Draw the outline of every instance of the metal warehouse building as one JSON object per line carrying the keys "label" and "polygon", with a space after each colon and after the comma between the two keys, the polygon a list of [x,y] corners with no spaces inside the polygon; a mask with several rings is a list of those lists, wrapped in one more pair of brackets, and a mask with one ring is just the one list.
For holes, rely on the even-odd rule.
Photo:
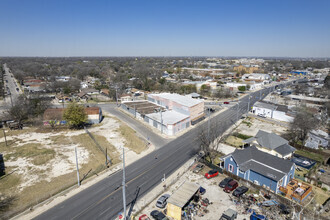
{"label": "metal warehouse building", "polygon": [[204,117],[204,102],[201,100],[194,99],[190,97],[177,94],[167,93],[161,93],[159,94],[149,94],[148,97],[148,101],[149,101],[162,106],[169,110],[172,110],[179,113],[186,115],[188,115],[190,118],[191,123],[194,123]]}

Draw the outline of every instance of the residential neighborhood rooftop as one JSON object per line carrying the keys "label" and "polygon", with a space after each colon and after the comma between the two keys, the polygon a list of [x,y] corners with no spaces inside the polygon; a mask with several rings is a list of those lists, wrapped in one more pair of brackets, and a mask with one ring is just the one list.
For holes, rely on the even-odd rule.
{"label": "residential neighborhood rooftop", "polygon": [[272,155],[259,150],[255,146],[251,146],[242,150],[236,149],[231,155],[234,159],[240,168],[246,171],[250,169],[255,171],[276,181],[280,180],[284,175],[290,171],[294,163],[288,160],[282,159],[278,157]]}

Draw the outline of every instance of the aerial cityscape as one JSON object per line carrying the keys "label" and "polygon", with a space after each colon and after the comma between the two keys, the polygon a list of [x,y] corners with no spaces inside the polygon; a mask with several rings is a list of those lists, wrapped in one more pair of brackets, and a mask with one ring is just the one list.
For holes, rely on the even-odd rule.
{"label": "aerial cityscape", "polygon": [[34,0],[28,1],[6,0],[1,2],[0,22],[2,29],[0,45],[0,219],[26,220],[73,219],[197,220],[272,219],[287,220],[330,219],[330,28],[330,0],[229,1],[148,1],[115,1],[65,0],[53,1]]}

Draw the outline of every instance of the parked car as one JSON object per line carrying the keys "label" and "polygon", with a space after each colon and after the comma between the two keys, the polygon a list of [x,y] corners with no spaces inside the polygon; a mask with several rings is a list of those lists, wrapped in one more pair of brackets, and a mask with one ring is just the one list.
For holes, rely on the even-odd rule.
{"label": "parked car", "polygon": [[238,214],[235,210],[231,209],[227,209],[222,215],[220,218],[220,220],[233,220],[237,218],[237,214]]}
{"label": "parked car", "polygon": [[205,194],[206,190],[205,188],[201,187],[199,189],[200,196],[201,195]]}
{"label": "parked car", "polygon": [[224,104],[230,104],[230,102],[224,102]]}
{"label": "parked car", "polygon": [[198,164],[193,170],[194,173],[197,173],[201,171],[204,167],[204,165],[202,164]]}
{"label": "parked car", "polygon": [[157,200],[156,205],[157,207],[161,208],[165,208],[166,204],[167,206],[167,201],[170,196],[169,194],[165,194],[163,195]]}
{"label": "parked car", "polygon": [[216,170],[210,170],[209,172],[205,174],[205,177],[208,179],[218,176],[219,172]]}
{"label": "parked car", "polygon": [[257,116],[259,117],[266,118],[266,116],[262,114],[258,114]]}
{"label": "parked car", "polygon": [[248,188],[244,186],[239,186],[241,187],[236,188],[234,192],[233,193],[234,196],[239,197],[241,196],[249,190]]}
{"label": "parked car", "polygon": [[159,210],[155,210],[150,213],[150,215],[156,220],[168,220],[168,219],[163,213],[158,211]]}
{"label": "parked car", "polygon": [[150,218],[145,214],[144,214],[140,216],[139,219],[140,220],[150,220]]}
{"label": "parked car", "polygon": [[233,180],[232,178],[228,177],[224,179],[219,183],[219,185],[221,188],[225,188],[226,185]]}
{"label": "parked car", "polygon": [[238,187],[238,185],[237,181],[233,180],[227,184],[224,189],[224,191],[228,193],[234,190]]}

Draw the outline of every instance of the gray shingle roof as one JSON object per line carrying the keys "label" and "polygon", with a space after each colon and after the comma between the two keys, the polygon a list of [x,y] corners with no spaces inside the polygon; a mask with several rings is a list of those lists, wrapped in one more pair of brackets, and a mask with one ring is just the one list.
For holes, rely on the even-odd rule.
{"label": "gray shingle roof", "polygon": [[283,159],[264,152],[259,150],[254,146],[249,147],[244,149],[245,150],[240,150],[236,149],[231,155],[234,159],[238,165],[240,169],[245,170],[245,171],[250,169],[276,181],[280,180],[285,174],[289,172],[294,163],[288,160]]}
{"label": "gray shingle roof", "polygon": [[259,145],[266,148],[273,150],[278,147],[284,144],[287,144],[288,142],[288,141],[279,136],[274,133],[270,133],[260,130],[259,130],[255,137]]}
{"label": "gray shingle roof", "polygon": [[295,151],[296,149],[288,144],[284,144],[274,149],[275,151],[284,156],[289,154]]}

